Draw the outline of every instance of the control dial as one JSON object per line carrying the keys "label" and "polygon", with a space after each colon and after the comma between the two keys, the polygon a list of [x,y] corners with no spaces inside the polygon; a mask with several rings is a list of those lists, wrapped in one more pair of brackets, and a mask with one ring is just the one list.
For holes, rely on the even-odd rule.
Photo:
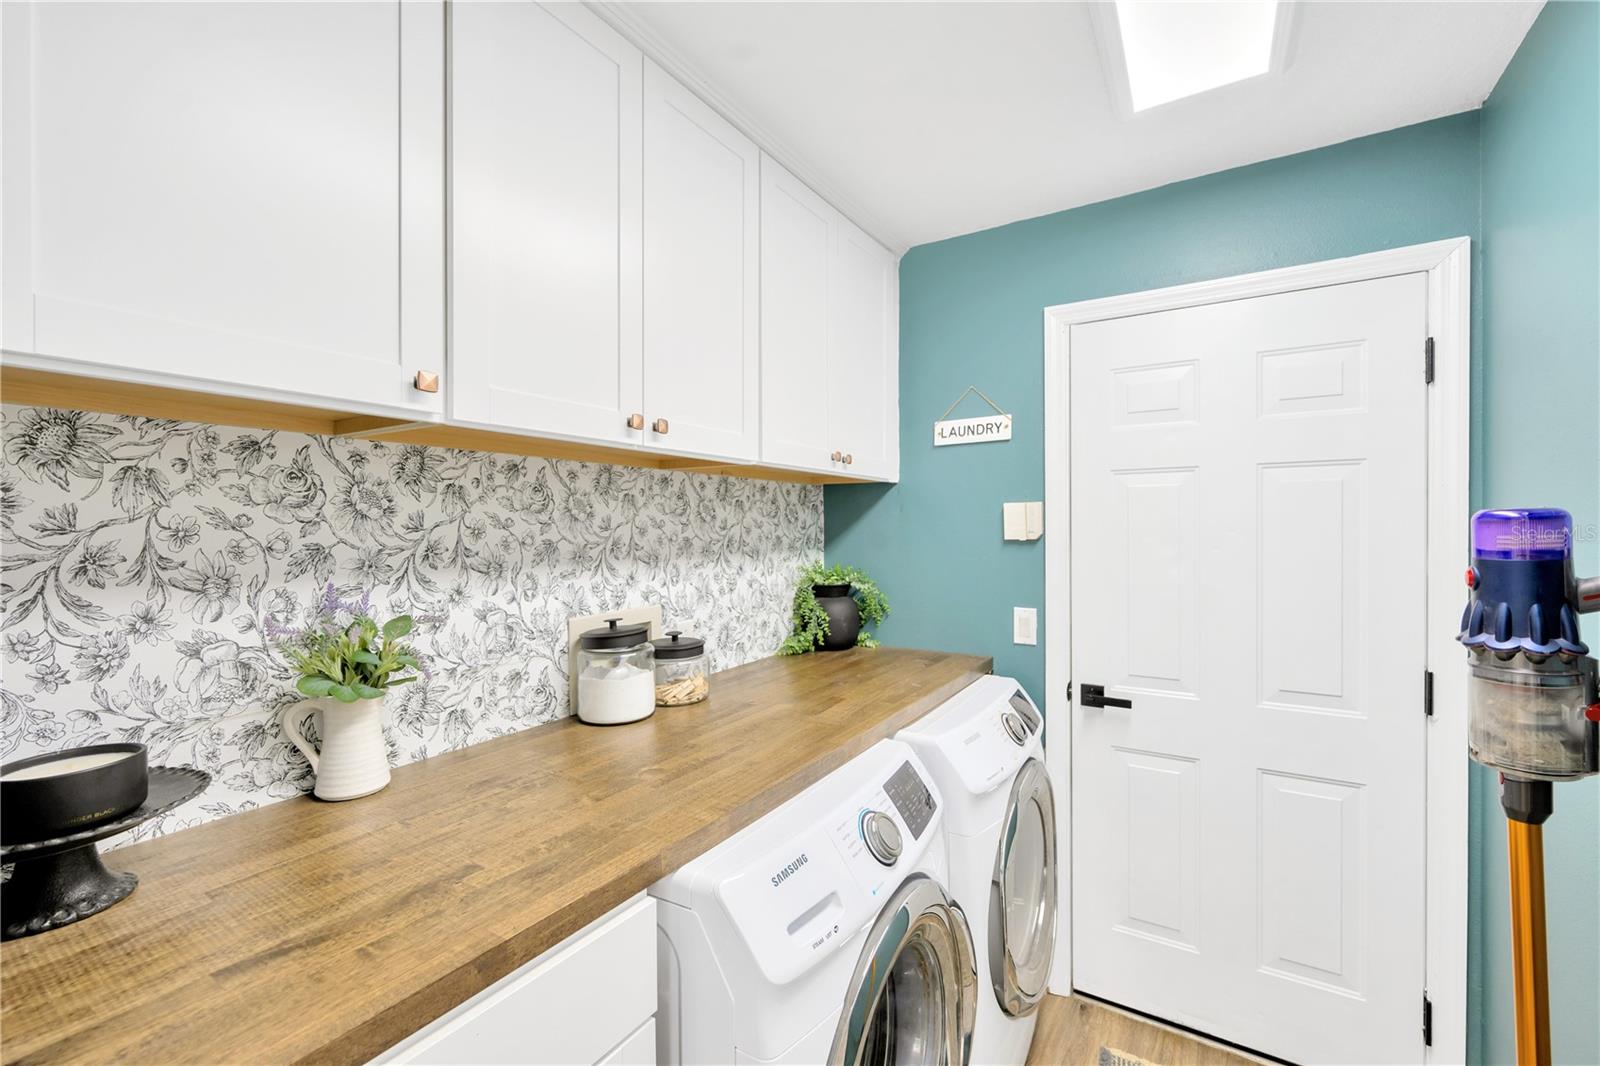
{"label": "control dial", "polygon": [[1025,745],[1029,734],[1027,727],[1020,716],[1014,711],[1007,710],[1002,714],[1002,723],[1008,735],[1019,746]]}
{"label": "control dial", "polygon": [[883,812],[867,811],[861,817],[861,832],[868,850],[877,861],[886,866],[893,866],[903,851],[903,838],[893,819]]}

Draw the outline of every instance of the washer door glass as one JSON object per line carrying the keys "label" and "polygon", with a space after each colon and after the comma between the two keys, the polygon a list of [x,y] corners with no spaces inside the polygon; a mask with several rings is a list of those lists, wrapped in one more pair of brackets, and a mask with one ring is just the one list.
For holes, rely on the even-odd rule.
{"label": "washer door glass", "polygon": [[858,1062],[865,1066],[940,1066],[944,1062],[945,1004],[939,960],[923,939],[909,940],[890,964],[876,1004],[867,1020]]}
{"label": "washer door glass", "polygon": [[1057,891],[1053,798],[1044,768],[1036,759],[1030,759],[1016,777],[995,865],[990,904],[990,973],[999,1005],[1008,1013],[1020,1017],[1032,1011],[1045,990],[1053,955]]}
{"label": "washer door glass", "polygon": [[937,884],[920,875],[909,878],[880,914],[857,965],[830,1061],[848,1066],[953,1066],[964,1061],[975,1010],[975,967],[965,919]]}

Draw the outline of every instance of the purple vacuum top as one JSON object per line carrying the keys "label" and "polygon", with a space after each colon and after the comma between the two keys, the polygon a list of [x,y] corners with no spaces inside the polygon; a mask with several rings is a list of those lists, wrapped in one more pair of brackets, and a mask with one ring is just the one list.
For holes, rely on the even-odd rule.
{"label": "purple vacuum top", "polygon": [[1552,508],[1484,510],[1477,512],[1472,518],[1472,541],[1474,555],[1479,558],[1515,560],[1540,560],[1565,559],[1571,552],[1571,515],[1564,510]]}

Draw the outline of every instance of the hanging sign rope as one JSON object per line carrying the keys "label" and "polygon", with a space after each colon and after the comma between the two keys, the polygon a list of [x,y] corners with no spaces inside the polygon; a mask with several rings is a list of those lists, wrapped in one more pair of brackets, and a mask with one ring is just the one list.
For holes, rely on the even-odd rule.
{"label": "hanging sign rope", "polygon": [[[943,446],[1004,441],[1010,440],[1012,435],[1012,415],[1004,411],[974,385],[970,385],[934,424],[933,443],[935,447]],[[972,418],[951,420],[947,418],[967,396],[976,395],[992,408],[995,414]]]}

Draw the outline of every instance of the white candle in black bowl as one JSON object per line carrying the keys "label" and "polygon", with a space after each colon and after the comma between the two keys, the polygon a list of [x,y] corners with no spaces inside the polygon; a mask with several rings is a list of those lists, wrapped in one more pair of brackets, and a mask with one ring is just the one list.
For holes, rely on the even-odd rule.
{"label": "white candle in black bowl", "polygon": [[148,797],[148,764],[144,744],[114,743],[89,746],[31,757],[0,766],[0,842],[8,846],[56,839],[135,811]]}
{"label": "white candle in black bowl", "polygon": [[136,753],[129,751],[120,751],[81,755],[66,754],[60,757],[10,770],[0,775],[0,781],[20,781],[61,775],[103,766],[131,757]]}

